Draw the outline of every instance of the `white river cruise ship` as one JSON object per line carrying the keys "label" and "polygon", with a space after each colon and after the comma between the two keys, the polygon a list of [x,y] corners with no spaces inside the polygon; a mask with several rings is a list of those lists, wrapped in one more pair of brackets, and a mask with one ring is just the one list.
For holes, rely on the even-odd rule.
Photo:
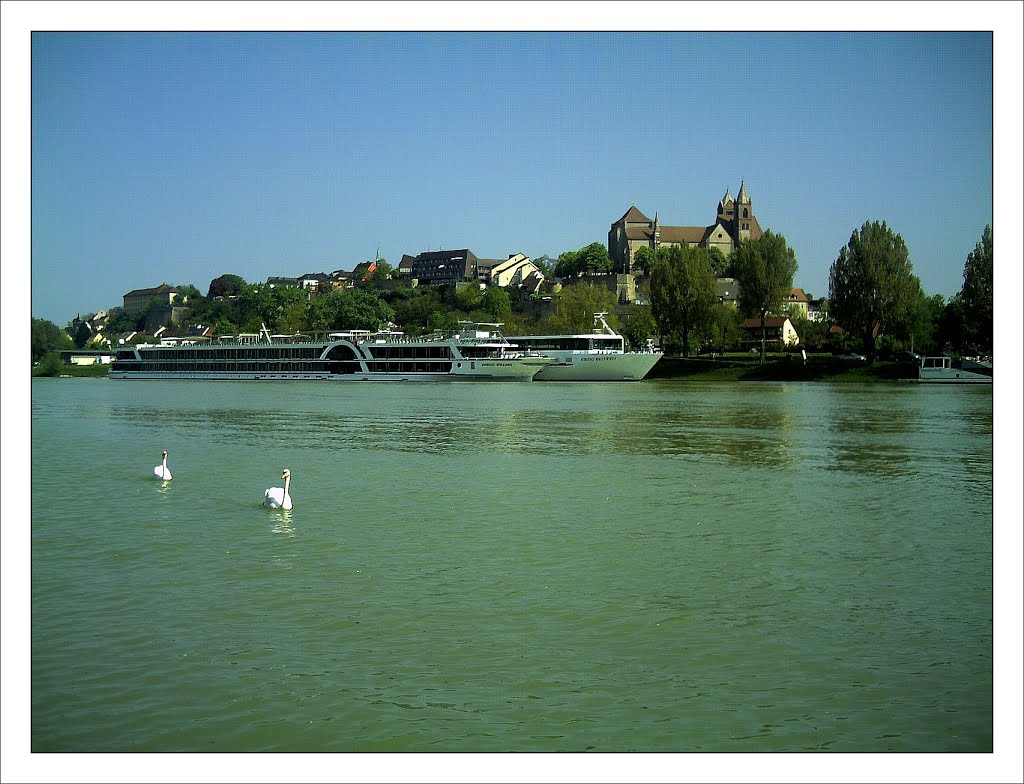
{"label": "white river cruise ship", "polygon": [[653,341],[648,340],[644,352],[626,352],[624,338],[610,327],[605,319],[606,313],[594,313],[595,325],[592,334],[560,335],[528,335],[511,337],[519,347],[545,355],[553,359],[552,363],[546,366],[533,378],[538,381],[641,381],[662,357],[662,353],[653,347]]}
{"label": "white river cruise ship", "polygon": [[460,322],[460,330],[451,334],[436,333],[414,338],[399,332],[358,330],[328,333],[323,339],[302,335],[271,335],[265,327],[259,334],[245,334],[208,342],[184,340],[173,344],[125,346],[118,349],[107,376],[112,379],[162,379],[378,381],[530,381],[552,359],[519,348],[501,335],[499,323]]}

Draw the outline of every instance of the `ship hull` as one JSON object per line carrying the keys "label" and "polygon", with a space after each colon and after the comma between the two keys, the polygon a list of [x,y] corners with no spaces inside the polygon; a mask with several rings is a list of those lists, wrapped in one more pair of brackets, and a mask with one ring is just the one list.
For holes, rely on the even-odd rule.
{"label": "ship hull", "polygon": [[545,367],[533,379],[537,381],[641,381],[662,357],[661,353],[624,353],[620,354],[578,354],[567,357],[555,355],[553,363]]}

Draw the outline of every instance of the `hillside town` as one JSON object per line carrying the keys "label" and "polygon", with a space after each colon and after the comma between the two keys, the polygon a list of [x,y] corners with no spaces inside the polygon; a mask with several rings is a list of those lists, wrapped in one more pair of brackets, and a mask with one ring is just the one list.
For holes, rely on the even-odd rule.
{"label": "hillside town", "polygon": [[[784,239],[761,226],[744,182],[734,197],[728,189],[715,205],[712,220],[695,226],[664,224],[656,210],[652,219],[634,204],[610,224],[606,241],[551,257],[532,258],[517,250],[501,258],[480,257],[470,248],[440,249],[404,254],[395,266],[380,256],[327,271],[276,270],[263,281],[253,282],[228,274],[212,279],[205,295],[194,285],[162,283],[125,292],[121,304],[74,317],[65,329],[79,353],[63,355],[66,362],[109,362],[109,352],[125,344],[199,342],[262,329],[293,333],[311,330],[397,328],[413,334],[449,327],[458,319],[501,321],[512,334],[587,331],[589,316],[565,304],[582,297],[591,312],[606,311],[631,345],[638,346],[651,338],[662,349],[684,355],[758,350],[867,351],[907,349],[943,347],[957,327],[942,323],[948,304],[920,294],[916,321],[929,320],[928,329],[878,319],[857,333],[831,317],[828,298],[814,297],[795,284],[796,260]],[[743,299],[741,249],[779,239],[791,267],[779,279],[770,302],[760,308]],[[707,279],[676,301],[665,300],[666,276],[690,263],[691,255]],[[343,306],[346,301],[359,298],[359,307]]]}

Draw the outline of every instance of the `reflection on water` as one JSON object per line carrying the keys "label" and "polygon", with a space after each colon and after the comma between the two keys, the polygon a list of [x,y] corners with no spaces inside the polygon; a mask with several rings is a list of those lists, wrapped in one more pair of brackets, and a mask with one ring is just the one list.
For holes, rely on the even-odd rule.
{"label": "reflection on water", "polygon": [[[887,385],[883,393],[819,385],[811,396],[797,385],[765,384],[741,386],[734,408],[725,408],[710,396],[722,395],[722,387],[699,385],[709,396],[687,396],[684,403],[659,402],[641,407],[578,407],[571,395],[577,384],[555,398],[545,396],[544,405],[505,405],[499,399],[482,406],[470,396],[460,404],[403,409],[386,404],[387,388],[380,389],[381,404],[343,412],[307,407],[299,397],[289,405],[263,408],[247,405],[184,409],[143,404],[114,406],[113,416],[147,431],[174,426],[189,436],[238,445],[263,445],[269,437],[281,448],[299,449],[308,443],[310,431],[337,448],[423,454],[464,454],[484,451],[512,454],[678,456],[727,465],[756,465],[767,470],[792,470],[803,465],[871,475],[911,473],[923,455],[919,439],[931,432],[941,440],[942,420],[925,419],[916,387]],[[965,427],[991,435],[991,421],[968,406],[957,413]],[[590,398],[610,385],[584,385]],[[643,390],[673,391],[670,385],[644,384]]]}
{"label": "reflection on water", "polygon": [[289,510],[273,510],[270,515],[272,523],[272,532],[276,534],[281,534],[290,537],[295,537],[295,530],[292,523],[292,512]]}
{"label": "reflection on water", "polygon": [[[416,385],[69,382],[33,385],[32,476],[32,745],[36,751],[583,751],[992,751],[991,390],[932,390],[913,386],[662,383],[569,385]],[[298,512],[258,506],[285,465],[295,472]],[[139,472],[163,447],[176,456],[174,482],[159,483]],[[67,456],[93,453],[106,448],[104,470]]]}

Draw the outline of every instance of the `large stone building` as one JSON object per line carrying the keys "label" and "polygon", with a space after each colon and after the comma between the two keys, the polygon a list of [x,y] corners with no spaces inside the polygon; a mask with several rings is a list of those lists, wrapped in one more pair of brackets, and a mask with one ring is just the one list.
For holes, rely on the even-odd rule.
{"label": "large stone building", "polygon": [[123,295],[124,310],[129,313],[138,312],[146,308],[150,300],[155,298],[163,305],[169,305],[179,299],[177,288],[163,282],[160,286],[153,288],[139,289],[131,291]]}
{"label": "large stone building", "polygon": [[710,248],[717,248],[727,257],[742,240],[760,238],[762,230],[754,214],[752,202],[742,182],[738,195],[734,200],[727,188],[725,196],[718,202],[716,218],[712,225],[694,227],[661,225],[657,213],[652,221],[633,205],[620,219],[611,225],[608,236],[608,251],[617,273],[633,273],[635,268],[635,253],[642,247],[656,249],[661,246],[680,244]]}

